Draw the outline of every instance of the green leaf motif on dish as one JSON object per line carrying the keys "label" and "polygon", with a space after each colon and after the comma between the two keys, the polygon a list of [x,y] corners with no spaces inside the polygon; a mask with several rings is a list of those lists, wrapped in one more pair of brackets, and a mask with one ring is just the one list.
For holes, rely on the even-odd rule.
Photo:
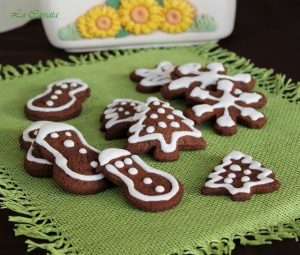
{"label": "green leaf motif on dish", "polygon": [[64,41],[67,40],[78,40],[82,39],[79,32],[78,31],[76,26],[73,22],[72,24],[69,24],[59,29],[58,34],[59,38]]}
{"label": "green leaf motif on dish", "polygon": [[111,7],[115,9],[118,9],[120,6],[121,5],[120,0],[107,0],[105,4],[107,6]]}
{"label": "green leaf motif on dish", "polygon": [[216,22],[214,18],[208,15],[202,15],[200,16],[196,16],[194,24],[186,31],[193,32],[213,32],[217,30],[217,26]]}

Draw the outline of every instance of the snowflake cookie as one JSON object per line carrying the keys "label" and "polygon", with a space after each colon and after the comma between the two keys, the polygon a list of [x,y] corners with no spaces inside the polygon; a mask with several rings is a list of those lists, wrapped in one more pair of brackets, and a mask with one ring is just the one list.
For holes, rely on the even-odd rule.
{"label": "snowflake cookie", "polygon": [[137,122],[129,128],[129,134],[128,143],[125,148],[135,154],[142,154],[148,152],[153,151],[153,156],[156,160],[163,161],[178,160],[180,150],[192,150],[203,149],[207,146],[200,131],[194,127],[194,122],[184,116],[182,112],[171,107],[169,103],[164,102],[154,97],[149,97],[143,111],[142,111],[136,115]]}
{"label": "snowflake cookie", "polygon": [[208,180],[200,192],[204,195],[229,195],[233,200],[242,201],[250,199],[253,194],[258,194],[269,193],[279,189],[280,183],[275,179],[275,175],[273,171],[266,168],[260,163],[253,160],[251,156],[242,153],[238,151],[234,151],[224,158],[222,163],[215,167],[214,171],[208,176]]}
{"label": "snowflake cookie", "polygon": [[107,140],[116,139],[127,137],[127,132],[129,128],[132,124],[139,109],[145,103],[130,99],[115,99],[112,103],[107,106],[100,119],[101,125],[100,131],[105,132],[105,137]]}
{"label": "snowflake cookie", "polygon": [[175,67],[171,62],[167,61],[162,61],[153,69],[149,69],[141,68],[134,71],[130,74],[130,79],[135,82],[137,83],[137,88],[136,86],[137,91],[145,93],[152,93],[160,90],[161,86],[168,84],[171,82],[171,74]]}
{"label": "snowflake cookie", "polygon": [[255,85],[255,81],[251,77],[251,75],[247,74],[237,74],[233,76],[226,74],[226,70],[223,64],[217,62],[213,62],[208,64],[205,68],[198,63],[192,63],[186,64],[179,66],[173,71],[172,76],[173,80],[168,84],[164,85],[161,89],[161,93],[165,99],[172,99],[184,97],[191,89],[193,87],[198,87],[202,89],[211,90],[215,90],[216,88],[217,81],[221,79],[226,79],[234,81],[236,85],[237,92],[244,91],[251,91]]}
{"label": "snowflake cookie", "polygon": [[101,152],[99,156],[99,161],[100,165],[97,169],[98,173],[103,173],[109,180],[117,186],[120,186],[124,193],[126,199],[135,206],[145,211],[158,212],[170,209],[180,203],[183,195],[183,188],[181,183],[176,178],[169,174],[160,170],[152,168],[144,162],[141,158],[136,155],[132,155],[129,151],[111,148],[112,149],[107,149]]}
{"label": "snowflake cookie", "polygon": [[233,93],[236,89],[234,82],[225,79],[217,81],[217,90],[213,91],[205,90],[198,87],[193,88],[187,98],[188,103],[197,104],[186,110],[185,115],[189,118],[195,121],[196,125],[211,119],[216,119],[216,123],[215,127],[218,133],[225,135],[234,135],[237,131],[237,120],[251,128],[262,128],[265,124],[267,120],[265,116],[260,112],[255,109],[258,108],[262,108],[267,102],[266,98],[263,94],[255,92],[246,92],[238,91],[238,93]]}

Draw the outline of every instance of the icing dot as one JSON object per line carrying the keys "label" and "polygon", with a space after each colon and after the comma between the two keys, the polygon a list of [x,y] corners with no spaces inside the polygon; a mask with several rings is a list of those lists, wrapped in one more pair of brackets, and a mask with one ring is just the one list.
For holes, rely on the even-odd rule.
{"label": "icing dot", "polygon": [[161,106],[165,107],[169,107],[170,105],[170,103],[166,102]]}
{"label": "icing dot", "polygon": [[160,102],[156,101],[152,103],[154,104],[153,105],[157,106],[160,105]]}
{"label": "icing dot", "polygon": [[74,147],[75,145],[74,141],[70,140],[66,140],[65,142],[64,140],[64,146],[70,148],[70,147]]}
{"label": "icing dot", "polygon": [[58,99],[58,96],[57,95],[53,95],[50,97],[53,101],[54,100]]}
{"label": "icing dot", "polygon": [[80,154],[86,154],[87,152],[88,151],[84,148],[80,148],[79,151]]}
{"label": "icing dot", "polygon": [[230,184],[234,181],[233,180],[232,178],[225,178],[224,181],[224,183],[229,184]]}
{"label": "icing dot", "polygon": [[50,137],[53,138],[58,138],[59,137],[58,133],[51,133]]}
{"label": "icing dot", "polygon": [[124,161],[125,164],[127,165],[131,165],[133,162],[131,158],[126,158]]}
{"label": "icing dot", "polygon": [[71,83],[70,86],[72,87],[76,87],[78,85],[75,83]]}
{"label": "icing dot", "polygon": [[114,165],[115,165],[115,167],[119,168],[123,168],[124,167],[124,163],[123,162],[119,160],[120,161],[116,161]]}
{"label": "icing dot", "polygon": [[167,126],[168,125],[164,122],[160,122],[159,121],[158,126],[162,128],[166,128]]}
{"label": "icing dot", "polygon": [[96,161],[92,161],[90,164],[91,167],[96,168],[98,166],[98,162]]}
{"label": "icing dot", "polygon": [[229,169],[233,171],[241,171],[241,167],[238,165],[234,164],[230,166]]}
{"label": "icing dot", "polygon": [[134,107],[135,105],[136,107],[136,104],[132,102],[131,104],[130,102],[130,106]]}
{"label": "icing dot", "polygon": [[63,89],[67,89],[68,87],[68,85],[66,84],[62,84],[61,87]]}
{"label": "icing dot", "polygon": [[130,168],[129,167],[128,172],[130,175],[134,175],[138,174],[138,170],[135,168]]}
{"label": "icing dot", "polygon": [[168,114],[170,115],[167,115],[167,119],[172,120],[174,119],[174,116],[172,114]]}
{"label": "icing dot", "polygon": [[143,179],[143,183],[148,185],[152,183],[152,179],[148,177]]}
{"label": "icing dot", "polygon": [[128,115],[131,113],[128,111],[127,111],[123,114]]}
{"label": "icing dot", "polygon": [[71,136],[73,135],[69,132],[65,132],[65,135],[67,136]]}
{"label": "icing dot", "polygon": [[50,107],[54,105],[54,102],[50,100],[46,101],[47,106],[51,106]]}
{"label": "icing dot", "polygon": [[241,179],[242,182],[246,182],[250,181],[250,177],[246,176],[243,176]]}
{"label": "icing dot", "polygon": [[156,129],[152,126],[148,126],[150,127],[147,127],[146,132],[149,133],[153,133],[155,130]]}
{"label": "icing dot", "polygon": [[228,178],[235,178],[236,176],[237,175],[233,173],[229,173],[231,174],[228,174]]}
{"label": "icing dot", "polygon": [[157,119],[158,117],[158,115],[156,114],[151,114],[150,117],[152,119]]}
{"label": "icing dot", "polygon": [[244,170],[243,173],[246,175],[250,175],[252,173],[251,170],[247,169],[248,170]]}
{"label": "icing dot", "polygon": [[117,110],[120,112],[124,111],[124,109],[125,108],[121,107]]}
{"label": "icing dot", "polygon": [[179,128],[180,126],[178,122],[171,122],[171,124],[170,125],[175,128]]}
{"label": "icing dot", "polygon": [[165,191],[165,188],[163,186],[159,185],[160,186],[156,186],[155,189],[156,192],[161,193]]}
{"label": "icing dot", "polygon": [[159,108],[158,107],[157,112],[163,114],[165,113],[165,109],[163,108]]}
{"label": "icing dot", "polygon": [[33,134],[36,136],[37,136],[38,132],[36,129]]}
{"label": "icing dot", "polygon": [[56,90],[53,92],[57,95],[61,95],[62,93],[62,91],[60,90]]}
{"label": "icing dot", "polygon": [[126,102],[121,102],[121,106],[122,104],[123,106],[126,105]]}

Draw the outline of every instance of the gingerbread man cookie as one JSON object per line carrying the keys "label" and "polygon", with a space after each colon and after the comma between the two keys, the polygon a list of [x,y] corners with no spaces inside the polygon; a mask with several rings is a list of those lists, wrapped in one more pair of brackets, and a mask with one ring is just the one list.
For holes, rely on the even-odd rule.
{"label": "gingerbread man cookie", "polygon": [[178,67],[174,70],[173,78],[181,77],[172,81],[169,84],[162,86],[161,93],[165,99],[172,99],[184,97],[189,91],[191,87],[198,87],[202,89],[215,90],[216,88],[217,81],[221,79],[226,79],[234,81],[236,85],[237,92],[245,91],[249,91],[255,86],[255,82],[249,74],[237,74],[232,76],[225,74],[226,70],[222,63],[213,62],[209,64],[204,69],[199,63],[195,63],[185,64]]}
{"label": "gingerbread man cookie", "polygon": [[182,115],[182,112],[171,107],[169,103],[164,102],[154,97],[149,97],[143,111],[136,116],[137,122],[129,128],[129,134],[128,143],[125,148],[135,154],[141,154],[149,152],[153,152],[153,156],[156,160],[163,161],[178,160],[180,150],[192,150],[205,149],[206,145],[201,132],[194,127],[194,122]]}
{"label": "gingerbread man cookie", "polygon": [[24,110],[26,117],[32,120],[41,120],[60,121],[69,119],[77,116],[81,113],[83,101],[90,95],[90,90],[87,84],[78,79],[66,79],[58,82],[53,83],[49,84],[46,91],[29,100],[25,106]]}
{"label": "gingerbread man cookie", "polygon": [[103,174],[98,174],[95,170],[98,165],[98,158],[100,151],[99,151],[88,144],[82,135],[77,129],[70,125],[62,123],[51,123],[42,126],[39,131],[35,141],[35,144],[44,158],[53,164],[53,179],[57,185],[67,192],[80,195],[84,195],[91,194],[103,191],[108,187],[109,183]]}
{"label": "gingerbread man cookie", "polygon": [[100,165],[96,170],[102,173],[114,184],[121,187],[125,195],[125,198],[133,205],[143,210],[153,212],[158,212],[167,210],[179,204],[183,195],[183,188],[181,183],[171,175],[158,169],[155,169],[146,164],[141,158],[136,155],[133,155],[128,151],[120,149],[108,149],[100,152],[99,159]]}
{"label": "gingerbread man cookie", "polygon": [[234,151],[224,158],[222,163],[216,167],[213,172],[209,175],[208,180],[200,192],[204,195],[229,195],[233,200],[242,201],[250,199],[253,194],[258,194],[269,193],[279,189],[280,185],[278,181],[275,179],[275,175],[272,170],[266,168],[260,163],[252,159],[252,157],[243,153],[238,151]]}
{"label": "gingerbread man cookie", "polygon": [[24,148],[27,152],[24,158],[24,167],[27,172],[31,175],[35,177],[46,178],[48,178],[52,176],[52,164],[48,160],[44,159],[37,149],[35,148],[34,143],[35,140],[39,130],[43,125],[50,123],[49,121],[39,121],[31,124],[23,133],[20,137],[19,141],[22,148]]}
{"label": "gingerbread man cookie", "polygon": [[136,86],[137,91],[145,93],[152,93],[160,90],[161,86],[168,84],[171,82],[171,73],[174,69],[175,67],[171,62],[167,61],[162,61],[153,69],[149,69],[141,68],[134,71],[130,74],[130,79],[135,82],[137,83],[137,88]]}
{"label": "gingerbread man cookie", "polygon": [[237,131],[237,120],[251,128],[262,128],[265,124],[267,120],[263,114],[255,109],[262,108],[267,102],[266,98],[263,94],[255,92],[239,92],[236,96],[233,92],[235,89],[235,83],[229,80],[219,80],[217,83],[217,91],[210,91],[202,89],[198,87],[193,88],[187,98],[187,101],[195,105],[191,108],[189,108],[185,111],[185,115],[189,118],[195,121],[196,124],[200,124],[211,119],[216,119],[215,129],[222,135],[234,135]]}
{"label": "gingerbread man cookie", "polygon": [[137,101],[130,99],[115,99],[112,103],[107,106],[105,110],[101,116],[100,120],[102,124],[100,130],[105,133],[105,137],[107,140],[116,139],[127,137],[128,128],[134,123],[136,114],[141,110],[141,108],[144,104],[143,102]]}

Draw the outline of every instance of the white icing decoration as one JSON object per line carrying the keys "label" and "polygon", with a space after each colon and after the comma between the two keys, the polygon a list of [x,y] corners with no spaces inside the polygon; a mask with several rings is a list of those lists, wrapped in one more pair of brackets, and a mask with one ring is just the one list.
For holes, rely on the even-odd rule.
{"label": "white icing decoration", "polygon": [[160,102],[156,101],[157,102],[153,102],[153,105],[158,106],[160,105]]}
{"label": "white icing decoration", "polygon": [[216,109],[224,109],[223,115],[216,119],[217,124],[221,127],[232,127],[236,125],[236,120],[232,118],[229,112],[229,108],[233,107],[241,111],[241,116],[245,117],[249,117],[251,120],[256,121],[259,119],[264,118],[264,115],[253,108],[241,106],[235,103],[240,100],[246,104],[257,103],[263,97],[255,92],[249,93],[244,92],[237,96],[231,94],[230,92],[234,84],[228,80],[220,80],[217,84],[217,89],[223,91],[223,94],[220,98],[210,95],[209,91],[204,90],[198,87],[194,88],[190,94],[192,97],[201,99],[202,100],[209,99],[217,102],[213,105],[203,104],[195,105],[192,109],[196,116],[199,117],[206,113],[212,112]]}
{"label": "white icing decoration", "polygon": [[79,151],[80,154],[86,154],[87,152],[88,151],[84,148],[80,148]]}
{"label": "white icing decoration", "polygon": [[38,130],[35,130],[34,133],[35,136],[37,136],[38,132]]}
{"label": "white icing decoration", "polygon": [[132,106],[133,107],[137,105],[133,102],[129,104],[131,105],[129,106]]}
{"label": "white icing decoration", "polygon": [[157,111],[158,113],[163,114],[165,113],[165,109],[163,108],[158,108]]}
{"label": "white icing decoration", "polygon": [[177,122],[173,121],[172,123],[171,121],[171,125],[170,123],[171,127],[175,128],[179,128],[180,126],[181,125]]}
{"label": "white icing decoration", "polygon": [[[138,191],[135,187],[133,180],[123,174],[116,168],[111,164],[106,164],[112,160],[126,155],[131,155],[130,152],[120,149],[108,149],[108,152],[104,151],[100,153],[99,158],[100,165],[105,165],[106,170],[112,174],[118,177],[126,184],[128,192],[131,196],[135,198],[146,202],[157,201],[168,201],[178,194],[179,190],[179,184],[177,180],[171,175],[167,173],[157,169],[155,169],[149,166],[142,160],[138,156],[134,155],[132,157],[133,161],[142,168],[146,172],[155,174],[159,175],[163,178],[165,178],[170,182],[171,186],[171,190],[165,194],[157,195],[146,195]],[[107,154],[111,158],[107,161]],[[110,156],[114,154],[114,157]]]}
{"label": "white icing decoration", "polygon": [[[53,87],[57,85],[58,82],[52,83],[47,86],[47,90],[44,92],[31,99],[27,102],[27,108],[33,111],[42,112],[57,112],[62,111],[71,107],[78,100],[75,96],[76,94],[86,90],[87,88],[88,90],[88,85],[80,80],[78,79],[68,79],[60,81],[63,82],[77,82],[80,86],[76,88],[69,91],[68,94],[70,98],[70,102],[69,100],[66,104],[60,106],[51,108],[45,107],[41,107],[33,105],[34,101],[43,97],[51,92]],[[62,94],[62,90],[55,90],[53,93],[58,95]]]}
{"label": "white icing decoration", "polygon": [[227,178],[228,176],[228,178],[232,178],[232,179],[236,177],[236,174],[232,173],[228,174]]}
{"label": "white icing decoration", "polygon": [[65,140],[63,144],[64,144],[65,147],[70,148],[75,146],[75,145],[74,141],[70,140]]}
{"label": "white icing decoration", "polygon": [[124,115],[125,114],[126,115],[130,115],[130,112],[129,111],[125,111]]}
{"label": "white icing decoration", "polygon": [[233,179],[231,178],[225,178],[224,181],[224,183],[229,184],[233,183]]}
{"label": "white icing decoration", "polygon": [[52,95],[50,98],[53,100],[57,100],[58,98],[58,96],[56,95]]}
{"label": "white icing decoration", "polygon": [[54,132],[55,133],[51,133],[50,137],[55,139],[59,137],[58,133]]}
{"label": "white icing decoration", "polygon": [[63,89],[67,89],[68,87],[68,85],[66,84],[62,84],[61,87]]}
{"label": "white icing decoration", "polygon": [[163,186],[159,185],[155,187],[155,191],[159,193],[161,193],[165,191],[165,188]]}
{"label": "white icing decoration", "polygon": [[77,86],[77,83],[71,83],[70,86],[74,88],[75,87]]}
{"label": "white icing decoration", "polygon": [[158,117],[158,115],[156,114],[151,114],[150,117],[152,119],[157,119]]}
{"label": "white icing decoration", "polygon": [[126,158],[125,160],[124,158],[124,163],[127,165],[131,165],[133,162],[131,158]]}
{"label": "white icing decoration", "polygon": [[138,174],[138,170],[135,168],[130,168],[129,167],[128,172],[130,175],[134,175]]}
{"label": "white icing decoration", "polygon": [[147,69],[143,68],[135,70],[135,74],[143,78],[139,83],[143,86],[147,87],[160,86],[166,84],[168,84],[171,80],[171,73],[175,68],[175,67],[171,62],[167,61],[161,61],[156,68],[152,69]]}
{"label": "white icing decoration", "polygon": [[167,128],[167,124],[164,122],[158,122],[158,126],[162,128]]}
{"label": "white icing decoration", "polygon": [[183,75],[193,74],[195,75],[199,74],[199,69],[201,69],[201,64],[197,63],[187,63],[189,64],[184,64],[179,66],[178,68],[179,72]]}
{"label": "white icing decoration", "polygon": [[246,175],[251,175],[252,171],[251,173],[251,170],[247,169],[248,170],[244,170],[243,173]]}
{"label": "white icing decoration", "polygon": [[230,166],[229,169],[233,171],[241,171],[241,167],[238,165],[234,164]]}
{"label": "white icing decoration", "polygon": [[69,132],[65,132],[65,135],[70,137],[71,136],[73,135]]}
{"label": "white icing decoration", "polygon": [[148,185],[152,183],[152,179],[148,177],[147,177],[143,179],[143,183],[147,185]]}
{"label": "white icing decoration", "polygon": [[174,115],[170,114],[168,116],[167,114],[167,119],[172,120],[174,119]]}
{"label": "white icing decoration", "polygon": [[26,157],[27,161],[28,161],[40,164],[53,165],[50,162],[45,159],[41,158],[38,158],[36,157],[32,154],[33,150],[33,145],[31,145],[26,155]]}
{"label": "white icing decoration", "polygon": [[114,165],[115,165],[115,167],[119,168],[123,168],[124,167],[124,163],[122,161],[118,160],[119,161],[116,161]]}
{"label": "white icing decoration", "polygon": [[124,111],[124,109],[125,108],[121,107],[117,110],[120,112]]}
{"label": "white icing decoration", "polygon": [[242,182],[249,182],[250,181],[250,177],[246,176],[243,176],[241,179]]}
{"label": "white icing decoration", "polygon": [[183,130],[174,131],[171,136],[170,142],[168,144],[165,138],[162,133],[152,133],[141,136],[140,133],[144,130],[144,126],[143,122],[147,119],[147,113],[151,108],[148,106],[154,101],[158,101],[160,100],[154,97],[150,97],[147,101],[147,105],[145,108],[145,110],[137,115],[139,121],[135,124],[130,127],[129,132],[133,134],[128,138],[128,143],[133,144],[146,141],[157,140],[160,142],[161,150],[166,153],[174,152],[177,148],[177,141],[182,137],[186,136],[190,136],[199,138],[202,137],[202,133],[194,127],[194,122],[186,118],[181,111],[175,110],[171,107],[169,109],[173,110],[173,114],[182,119],[182,123],[184,123],[191,130],[187,131],[181,131]]}
{"label": "white icing decoration", "polygon": [[155,130],[156,129],[152,126],[150,126],[146,128],[146,132],[150,134],[154,132]]}
{"label": "white icing decoration", "polygon": [[101,174],[91,175],[86,175],[80,174],[76,172],[68,167],[68,161],[59,151],[54,148],[45,140],[48,135],[55,132],[65,131],[69,130],[74,131],[84,146],[98,153],[101,153],[99,151],[88,144],[80,132],[74,127],[70,125],[63,123],[55,123],[50,123],[43,125],[40,129],[38,135],[35,140],[37,144],[41,146],[54,156],[55,160],[55,164],[61,169],[68,175],[73,178],[83,181],[98,181],[103,179],[105,175]]}
{"label": "white icing decoration", "polygon": [[[139,109],[138,110],[138,106],[143,106],[144,104],[143,102],[131,100],[132,99],[115,99],[112,103],[108,105],[106,110],[104,111],[105,119],[108,120],[105,125],[105,128],[108,129],[117,124],[127,122],[131,122],[135,120],[135,116],[137,113]],[[135,110],[133,114],[132,114],[126,118],[124,118],[120,119],[120,116],[118,110],[117,112],[120,103],[122,106],[122,103],[124,103],[123,105],[135,103],[134,104],[135,108],[133,109]]]}
{"label": "white icing decoration", "polygon": [[169,90],[176,90],[184,88],[188,88],[191,84],[196,82],[201,83],[200,88],[205,89],[210,85],[215,85],[219,79],[225,79],[242,82],[247,83],[251,82],[251,76],[248,74],[238,74],[233,76],[222,74],[217,73],[221,71],[225,71],[224,66],[220,63],[210,63],[207,67],[210,71],[199,71],[200,64],[187,64],[179,67],[178,69],[183,71],[184,73],[198,75],[193,77],[182,77],[171,82],[168,86]]}
{"label": "white icing decoration", "polygon": [[90,164],[90,165],[92,168],[96,168],[98,166],[98,162],[96,161],[92,161]]}
{"label": "white icing decoration", "polygon": [[245,181],[242,187],[238,188],[229,183],[223,182],[225,183],[217,183],[224,178],[220,175],[226,172],[225,167],[231,165],[233,160],[238,160],[243,161],[243,158],[252,159],[251,157],[242,153],[238,151],[233,151],[228,156],[223,159],[223,163],[215,168],[214,172],[209,175],[209,180],[205,183],[205,187],[214,188],[221,188],[221,187],[225,188],[233,195],[240,193],[251,193],[251,187],[256,186],[262,185],[274,182],[274,179],[267,177],[273,173],[272,171],[268,169],[263,167],[259,162],[254,161],[248,162],[250,164],[249,168],[254,169],[261,172],[257,177],[258,181],[251,181],[249,177],[247,176],[242,177],[241,181]]}
{"label": "white icing decoration", "polygon": [[50,107],[54,105],[54,102],[50,100],[48,100],[47,102],[46,100],[46,105]]}

